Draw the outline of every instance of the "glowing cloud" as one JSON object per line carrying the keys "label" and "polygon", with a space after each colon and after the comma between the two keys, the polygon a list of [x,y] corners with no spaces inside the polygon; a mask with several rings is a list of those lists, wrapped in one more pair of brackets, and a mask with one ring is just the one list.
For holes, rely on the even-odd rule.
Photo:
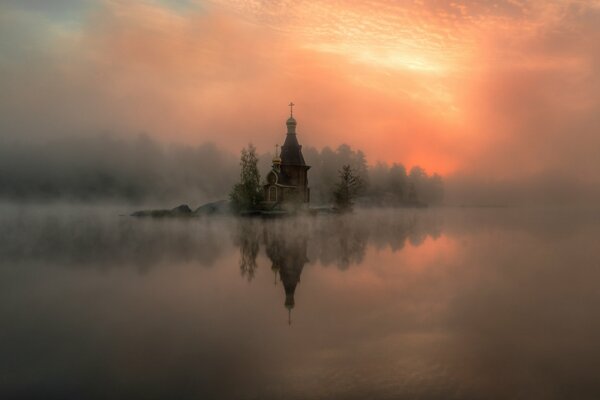
{"label": "glowing cloud", "polygon": [[133,133],[144,131],[168,141],[198,142],[210,140],[234,151],[250,140],[266,151],[282,139],[287,102],[292,99],[298,104],[299,131],[304,145],[335,146],[343,142],[364,149],[371,163],[380,160],[424,165],[425,169],[448,173],[459,171],[503,177],[557,170],[574,172],[600,167],[596,161],[588,161],[590,149],[598,147],[596,110],[600,107],[599,39],[600,2],[568,0],[554,2],[506,0],[491,4],[464,0],[444,3],[435,1],[289,1],[131,2],[109,0],[88,2],[68,13],[73,3],[65,0],[51,8],[37,8],[15,1],[1,6],[2,86],[2,132],[39,136],[105,130]]}

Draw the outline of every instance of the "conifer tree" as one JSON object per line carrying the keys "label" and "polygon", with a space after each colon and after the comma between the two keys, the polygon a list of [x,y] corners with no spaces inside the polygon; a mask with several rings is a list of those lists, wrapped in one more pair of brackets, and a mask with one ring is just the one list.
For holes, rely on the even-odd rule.
{"label": "conifer tree", "polygon": [[237,212],[244,212],[258,209],[261,201],[263,200],[263,193],[260,184],[260,176],[257,165],[258,163],[258,158],[256,154],[256,148],[250,143],[247,148],[243,148],[241,151],[240,165],[241,169],[240,174],[240,182],[235,185],[230,195],[230,199],[232,204],[232,208]]}
{"label": "conifer tree", "polygon": [[362,190],[364,186],[363,182],[359,175],[356,174],[350,165],[344,165],[340,171],[339,169],[339,181],[334,192],[334,199],[336,207],[343,212],[351,211],[353,206],[353,201]]}

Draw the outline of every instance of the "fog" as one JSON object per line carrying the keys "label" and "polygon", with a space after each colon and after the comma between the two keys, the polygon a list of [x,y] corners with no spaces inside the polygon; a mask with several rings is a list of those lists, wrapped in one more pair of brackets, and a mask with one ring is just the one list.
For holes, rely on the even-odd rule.
{"label": "fog", "polygon": [[224,217],[148,220],[116,215],[121,207],[47,205],[32,207],[12,204],[0,207],[0,315],[5,324],[0,334],[0,367],[4,372],[0,393],[6,398],[161,398],[176,393],[179,398],[271,399],[282,398],[358,398],[499,399],[518,397],[556,399],[572,396],[582,399],[595,399],[600,391],[595,374],[599,356],[597,339],[600,329],[594,317],[599,299],[596,285],[600,255],[596,245],[600,215],[597,210],[558,209],[484,208],[362,210],[354,214],[268,220]]}
{"label": "fog", "polygon": [[[475,2],[470,0],[397,2],[392,0],[243,1],[0,0],[0,387],[1,399],[314,399],[598,399],[600,272],[600,156],[600,8],[597,0]],[[187,203],[191,208],[227,197],[239,177],[239,151],[250,142],[257,146],[262,179],[270,169],[275,145],[283,142],[289,102],[297,103],[298,138],[310,170],[311,206],[329,205],[341,165],[348,164],[366,185],[352,213],[265,219],[215,215],[186,218],[132,218],[131,213],[142,208],[165,209]],[[405,207],[404,197],[413,184],[422,208]]]}
{"label": "fog", "polygon": [[[232,187],[239,179],[239,155],[221,148],[209,142],[194,146],[178,143],[164,143],[142,133],[135,138],[106,133],[93,135],[72,136],[49,139],[3,139],[0,146],[0,200],[23,202],[40,202],[115,203],[167,208],[185,203],[194,208],[207,202],[227,199]],[[416,179],[417,191],[421,200],[431,205],[504,206],[594,205],[600,198],[600,187],[582,178],[575,178],[560,171],[543,173],[532,177],[481,178],[476,172],[456,174],[441,177],[433,171],[426,171],[418,166],[406,166],[398,163],[367,165],[368,154],[344,144],[333,149],[326,147],[320,150],[307,145],[303,151],[308,164],[312,166],[309,176],[313,204],[326,204],[331,202],[331,194],[338,179],[338,172],[342,165],[349,164],[364,180],[367,188],[363,194],[370,204],[386,205],[384,200],[398,192],[405,195],[409,180]],[[264,152],[259,156],[259,171],[263,179],[271,166],[272,152]]]}
{"label": "fog", "polygon": [[445,179],[445,202],[450,205],[469,206],[525,206],[529,207],[548,206],[595,207],[600,200],[600,185],[592,181],[570,175],[566,175],[561,171],[548,172],[550,171],[531,176],[496,178],[492,177],[484,178],[478,176],[462,174],[452,175]]}
{"label": "fog", "polygon": [[310,238],[309,259],[325,266],[332,265],[342,269],[361,263],[368,244],[380,249],[401,250],[407,242],[417,247],[428,237],[438,238],[442,223],[437,214],[417,218],[416,213],[396,214],[389,210],[344,217],[328,216],[293,219],[289,221],[271,221],[225,216],[208,216],[191,219],[146,219],[130,217],[127,213],[130,209],[117,206],[52,204],[34,207],[6,202],[0,206],[0,253],[5,263],[15,265],[34,261],[43,265],[78,268],[82,266],[109,269],[116,266],[137,268],[141,271],[155,267],[163,267],[175,263],[189,263],[209,267],[220,257],[238,247],[242,256],[269,244],[266,236],[282,236],[293,246]]}
{"label": "fog", "polygon": [[125,139],[106,134],[94,136],[72,137],[42,141],[5,141],[0,148],[0,195],[6,199],[23,200],[61,200],[97,203],[102,201],[164,204],[175,203],[188,203],[196,206],[204,202],[225,198],[239,175],[237,157],[218,148],[213,144],[207,143],[196,146],[176,145],[164,145],[145,135],[141,135],[136,139]]}

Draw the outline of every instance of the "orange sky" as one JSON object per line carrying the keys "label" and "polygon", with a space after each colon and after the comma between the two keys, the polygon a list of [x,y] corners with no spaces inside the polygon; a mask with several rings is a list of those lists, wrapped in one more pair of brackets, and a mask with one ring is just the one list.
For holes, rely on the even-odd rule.
{"label": "orange sky", "polygon": [[277,2],[253,0],[177,1],[59,0],[50,5],[40,0],[22,2],[10,0],[0,7],[0,69],[2,134],[42,136],[110,131],[120,135],[135,135],[142,131],[165,140],[195,144],[210,140],[235,153],[249,141],[265,152],[283,141],[289,101],[296,103],[299,139],[304,146],[336,146],[345,142],[366,152],[370,164],[379,160],[423,165],[428,171],[482,173],[502,177],[562,170],[575,174],[598,169],[600,90],[600,2],[568,0],[546,1],[507,0],[491,2],[469,1],[302,0]]}

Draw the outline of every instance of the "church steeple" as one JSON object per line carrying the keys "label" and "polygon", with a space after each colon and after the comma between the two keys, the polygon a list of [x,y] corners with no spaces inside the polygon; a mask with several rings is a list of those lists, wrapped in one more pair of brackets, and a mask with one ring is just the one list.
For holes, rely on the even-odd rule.
{"label": "church steeple", "polygon": [[302,146],[298,142],[296,131],[297,123],[293,115],[293,110],[294,102],[289,103],[290,109],[290,117],[286,120],[287,131],[286,138],[281,150],[281,154],[282,164],[304,166],[306,165],[304,158],[301,151]]}
{"label": "church steeple", "polygon": [[[290,107],[290,116],[286,122],[287,128],[287,134],[290,135],[295,135],[296,133],[296,125],[297,125],[296,121],[293,116],[293,108],[295,104],[292,101],[288,106]],[[287,138],[286,141],[287,143]]]}
{"label": "church steeple", "polygon": [[296,129],[297,123],[293,116],[290,116],[286,122],[287,130],[287,134],[290,135],[296,135]]}
{"label": "church steeple", "polygon": [[[286,280],[282,279],[285,291],[285,304],[284,302],[285,307],[288,311],[288,324],[291,325],[291,312],[295,305],[295,301],[294,297],[296,286],[299,281],[299,276],[301,272],[302,267],[300,267],[299,271],[293,271],[297,272],[297,276],[290,276],[286,277]],[[294,277],[298,281],[290,281],[290,279],[294,279]]]}
{"label": "church steeple", "polygon": [[280,156],[279,155],[279,145],[276,144],[275,147],[275,151],[274,156],[272,160],[273,169],[277,171],[281,170],[280,169],[280,166],[282,162],[282,160]]}
{"label": "church steeple", "polygon": [[307,173],[310,168],[306,163],[302,153],[302,146],[299,144],[296,132],[297,122],[293,115],[294,102],[290,102],[290,115],[286,122],[287,130],[286,137],[284,143],[279,150],[276,146],[272,169],[267,175],[267,183],[263,186],[264,190],[265,203],[274,208],[291,210],[306,206],[310,201],[310,190],[308,186],[308,178]]}

